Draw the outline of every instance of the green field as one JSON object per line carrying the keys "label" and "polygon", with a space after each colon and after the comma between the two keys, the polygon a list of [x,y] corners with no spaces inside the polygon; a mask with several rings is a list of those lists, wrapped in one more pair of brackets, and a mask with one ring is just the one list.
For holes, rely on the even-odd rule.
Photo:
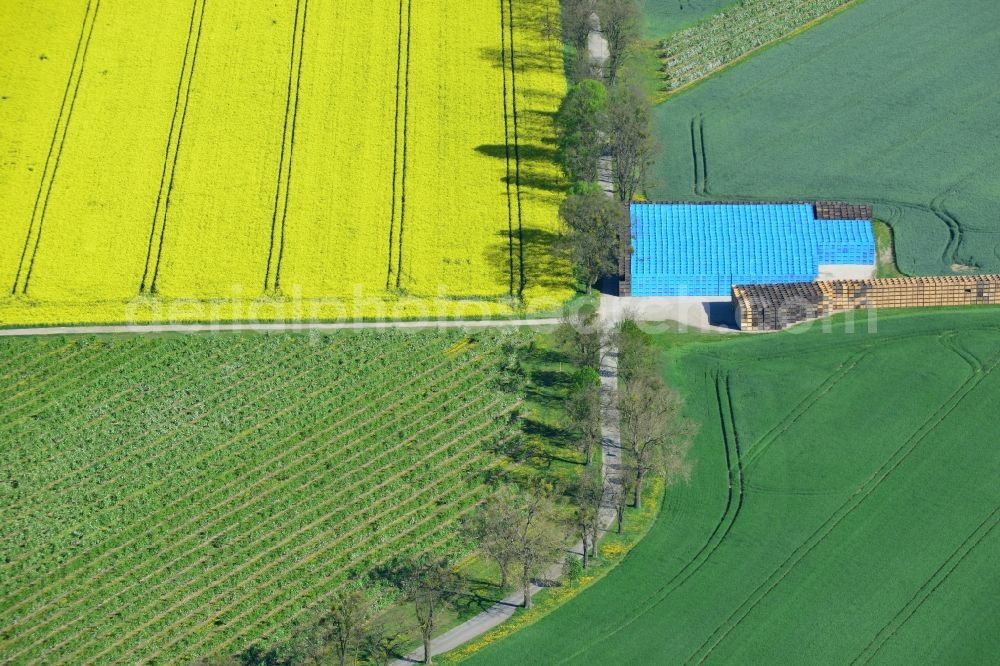
{"label": "green field", "polygon": [[471,662],[487,664],[817,663],[990,663],[1000,648],[1000,579],[995,571],[1000,552],[1000,448],[1000,424],[992,410],[1000,395],[1000,309],[883,313],[873,334],[862,320],[851,333],[841,316],[827,333],[821,324],[768,336],[727,337],[671,333],[660,337],[670,380],[687,398],[690,414],[702,427],[693,451],[694,471],[689,483],[668,489],[664,509],[648,537],[611,574],[553,614],[511,638],[482,650]]}
{"label": "green field", "polygon": [[992,0],[968,0],[957,5],[933,0],[867,0],[823,24],[667,101],[656,110],[656,130],[663,146],[648,194],[654,199],[737,200],[840,199],[875,203],[876,216],[890,223],[895,231],[899,268],[907,274],[936,274],[959,270],[1000,271],[1000,136],[996,129],[1000,97],[995,81],[1000,54],[1000,6]]}
{"label": "green field", "polygon": [[523,395],[508,385],[504,365],[520,333],[450,331],[411,333],[374,331],[331,335],[196,335],[180,337],[40,338],[0,339],[0,661],[6,663],[183,663],[212,652],[234,653],[283,634],[332,591],[394,557],[430,551],[455,555],[469,550],[457,533],[458,522],[488,490],[482,478],[505,459],[495,449],[520,434],[512,415]]}

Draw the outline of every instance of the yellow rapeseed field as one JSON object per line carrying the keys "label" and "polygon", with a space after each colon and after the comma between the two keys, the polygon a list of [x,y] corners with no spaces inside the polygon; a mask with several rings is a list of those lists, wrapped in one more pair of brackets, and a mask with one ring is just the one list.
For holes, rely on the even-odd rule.
{"label": "yellow rapeseed field", "polygon": [[551,310],[573,293],[567,265],[551,258],[564,182],[552,155],[552,115],[564,91],[556,0],[471,1],[465,0],[285,0],[250,4],[237,0],[170,0],[138,6],[121,0],[65,0],[58,3],[6,0],[0,12],[0,325],[119,321],[484,316]]}

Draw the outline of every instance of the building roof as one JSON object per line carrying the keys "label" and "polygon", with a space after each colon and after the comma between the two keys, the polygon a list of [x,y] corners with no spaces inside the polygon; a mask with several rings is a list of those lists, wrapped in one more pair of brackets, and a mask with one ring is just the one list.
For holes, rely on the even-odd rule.
{"label": "building roof", "polygon": [[733,284],[781,283],[810,281],[816,278],[821,264],[874,264],[874,239],[870,220],[817,220],[813,204],[716,204],[655,203],[631,205],[633,245],[631,264],[632,295],[728,295]]}

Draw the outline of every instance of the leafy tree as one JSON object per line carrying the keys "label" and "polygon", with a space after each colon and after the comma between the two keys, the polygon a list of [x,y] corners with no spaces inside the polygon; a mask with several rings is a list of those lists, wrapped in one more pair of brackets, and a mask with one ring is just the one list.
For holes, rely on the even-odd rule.
{"label": "leafy tree", "polygon": [[574,587],[578,585],[584,573],[584,568],[580,559],[573,555],[568,555],[564,562],[563,569],[563,574],[567,579],[570,585]]}
{"label": "leafy tree", "polygon": [[622,239],[628,237],[629,221],[627,211],[613,200],[597,192],[569,195],[560,206],[560,215],[568,227],[562,241],[572,261],[579,280],[585,284],[589,294],[593,285],[604,275],[614,275],[618,273]]}
{"label": "leafy tree", "polygon": [[636,41],[640,34],[641,16],[634,0],[598,0],[597,9],[601,22],[602,31],[608,42],[609,58],[605,65],[605,74],[609,84],[614,86],[628,47]]}
{"label": "leafy tree", "polygon": [[612,177],[619,200],[625,204],[630,203],[643,185],[647,173],[652,163],[655,145],[654,137],[650,129],[650,110],[648,101],[639,89],[631,86],[618,86],[612,92],[609,99],[610,149],[613,163]]}
{"label": "leafy tree", "polygon": [[555,117],[560,160],[567,175],[572,181],[595,182],[598,174],[598,161],[602,154],[607,140],[608,92],[601,82],[588,78],[572,86],[565,96]]}
{"label": "leafy tree", "polygon": [[654,354],[650,347],[651,343],[648,335],[638,327],[637,323],[630,319],[625,319],[617,324],[612,334],[613,344],[618,353],[617,364],[617,373],[620,380],[626,382],[637,373],[643,371],[649,364]]}

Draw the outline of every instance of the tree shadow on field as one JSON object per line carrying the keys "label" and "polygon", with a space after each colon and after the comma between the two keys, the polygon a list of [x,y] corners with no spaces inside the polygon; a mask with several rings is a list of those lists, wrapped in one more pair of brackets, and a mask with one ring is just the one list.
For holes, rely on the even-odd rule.
{"label": "tree shadow on field", "polygon": [[523,250],[523,268],[526,287],[556,290],[574,287],[572,283],[567,279],[569,260],[566,250],[560,244],[560,235],[546,230],[526,228],[518,230],[518,219],[512,219],[513,244],[508,229],[504,228],[496,233],[499,242],[487,244],[485,251],[485,259],[499,270],[509,272],[511,268],[511,252],[513,252],[513,267],[515,288],[516,290],[521,268],[521,255]]}
{"label": "tree shadow on field", "polygon": [[[500,144],[478,146],[475,150],[482,155],[505,161],[509,158],[511,163],[511,175],[502,177],[501,182],[511,186],[521,186],[522,197],[526,194],[532,197],[531,190],[540,190],[552,193],[563,193],[566,189],[566,185],[561,175],[561,168],[557,162],[557,153],[556,149],[541,145],[521,143],[516,148]],[[522,168],[519,177],[515,170],[518,157]],[[539,169],[526,167],[530,164],[535,166],[545,163],[545,168]]]}

